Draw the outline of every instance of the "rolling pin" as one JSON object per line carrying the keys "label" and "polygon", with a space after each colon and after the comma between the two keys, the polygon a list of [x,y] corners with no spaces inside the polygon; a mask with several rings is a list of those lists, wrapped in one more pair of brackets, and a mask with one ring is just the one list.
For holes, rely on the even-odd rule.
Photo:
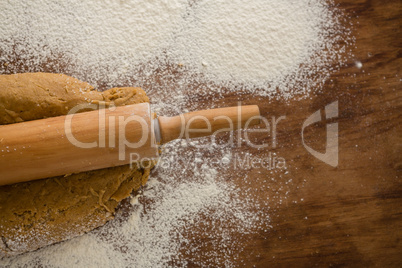
{"label": "rolling pin", "polygon": [[195,138],[210,135],[219,132],[233,130],[259,124],[259,109],[256,105],[221,108],[191,112],[172,117],[160,116],[154,119],[151,112],[149,103],[97,109],[98,105],[90,104],[86,107],[73,108],[68,115],[0,126],[0,185],[4,185],[56,176],[64,175],[128,164],[133,161],[153,160],[158,157],[158,145],[177,139]]}

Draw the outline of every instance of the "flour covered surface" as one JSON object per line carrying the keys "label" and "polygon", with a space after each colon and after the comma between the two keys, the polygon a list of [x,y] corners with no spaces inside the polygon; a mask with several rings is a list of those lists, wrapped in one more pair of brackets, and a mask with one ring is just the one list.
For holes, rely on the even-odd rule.
{"label": "flour covered surface", "polygon": [[[33,0],[28,3],[21,1],[5,6],[0,18],[5,23],[0,26],[0,73],[44,72],[63,73],[88,83],[69,78],[67,90],[74,89],[76,94],[60,93],[62,98],[70,104],[108,99],[127,104],[131,93],[144,94],[141,90],[121,89],[105,90],[112,87],[134,86],[143,88],[150,99],[152,111],[164,117],[197,110],[250,104],[261,104],[263,113],[279,117],[272,107],[285,107],[289,99],[308,99],[313,92],[320,90],[330,77],[348,59],[353,40],[347,18],[330,0],[279,0],[275,1],[255,0],[250,1],[238,0],[207,1],[203,0],[142,1],[136,0],[104,2],[71,0],[60,4],[49,0]],[[283,205],[301,202],[301,198],[292,196],[306,181],[298,179],[286,169],[246,169],[235,165],[247,158],[259,162],[266,160],[263,150],[255,150],[243,142],[244,131],[234,132],[232,137],[240,139],[239,145],[228,142],[230,135],[221,135],[215,141],[205,137],[190,142],[177,140],[164,145],[158,163],[150,172],[150,178],[141,193],[126,200],[117,210],[115,219],[98,228],[83,235],[36,251],[0,260],[0,266],[87,267],[234,267],[247,265],[244,261],[249,258],[260,259],[260,250],[273,245],[253,245],[254,237],[262,237],[274,230],[271,221]],[[53,115],[66,112],[64,106],[58,102],[49,106],[44,101],[37,103],[21,103],[21,110],[4,105],[2,125],[28,119],[32,113],[46,117],[45,110]],[[115,205],[112,190],[103,192],[99,190],[83,192],[83,196],[89,196],[96,207],[87,211],[92,215],[100,213],[104,222]],[[117,172],[125,175],[120,180],[130,176],[146,178],[148,170],[125,170]],[[60,187],[71,189],[67,178],[53,179],[52,184],[61,181]],[[39,93],[50,98],[44,89],[34,88]],[[81,201],[66,192],[78,205]],[[269,155],[270,159],[278,156],[276,151]],[[101,93],[94,91],[92,86],[105,91]],[[10,94],[7,98],[20,98]]]}

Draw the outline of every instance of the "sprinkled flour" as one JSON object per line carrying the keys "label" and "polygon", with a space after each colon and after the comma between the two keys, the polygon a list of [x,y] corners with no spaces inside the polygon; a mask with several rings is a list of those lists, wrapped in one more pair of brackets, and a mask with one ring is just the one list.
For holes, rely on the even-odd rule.
{"label": "sprinkled flour", "polygon": [[[188,1],[181,0],[133,1],[67,1],[31,0],[0,4],[0,73],[49,71],[65,73],[104,89],[116,86],[140,86],[148,93],[155,113],[171,115],[207,107],[199,107],[199,96],[225,97],[224,91],[237,93],[240,100],[247,94],[281,98],[302,97],[322,85],[333,70],[329,66],[343,63],[345,51],[339,40],[348,40],[348,32],[340,23],[341,15],[324,0],[288,0],[266,1],[262,0]],[[273,180],[259,182],[259,178],[249,178],[247,170],[236,169],[234,165],[236,148],[243,156],[252,155],[246,145],[238,148],[213,144],[208,148],[199,148],[178,140],[164,146],[162,158],[141,194],[131,199],[129,215],[118,214],[115,219],[104,226],[83,236],[16,257],[0,260],[0,267],[147,267],[186,266],[187,261],[199,266],[236,266],[235,258],[243,251],[242,244],[232,239],[254,232],[266,232],[270,227],[270,207],[283,202],[282,198],[296,187],[289,176],[274,177],[276,171],[270,171]],[[271,189],[273,194],[264,200],[255,200],[258,190],[255,183]],[[193,233],[206,233],[210,239],[194,242]],[[230,173],[242,178],[241,184],[233,182]],[[195,141],[196,146],[209,140],[204,138]],[[215,159],[221,160],[220,165],[212,164]],[[215,105],[212,100],[208,109]]]}
{"label": "sprinkled flour", "polygon": [[1,73],[18,71],[22,64],[14,64],[17,55],[27,72],[47,70],[69,74],[96,86],[111,87],[130,81],[142,80],[167,63],[181,66],[187,71],[188,83],[192,80],[217,83],[236,91],[251,91],[265,96],[274,94],[278,88],[281,97],[290,97],[297,93],[307,93],[312,88],[323,83],[330,72],[329,66],[334,63],[343,64],[339,53],[346,49],[338,44],[339,39],[345,38],[345,32],[334,13],[324,0],[293,0],[271,1],[258,0],[210,1],[161,0],[149,2],[145,1],[64,1],[60,3],[47,0],[35,0],[27,2],[23,1],[10,4],[1,3],[0,49]]}
{"label": "sprinkled flour", "polygon": [[[85,81],[83,74],[89,74],[91,82],[105,81],[108,86],[115,86],[118,81],[129,72],[133,72],[133,66],[160,55],[163,47],[170,42],[173,32],[178,25],[186,6],[186,0],[128,1],[65,1],[36,0],[32,1],[19,1],[8,4],[3,1],[0,5],[0,19],[2,23],[0,30],[0,47],[1,55],[5,61],[12,61],[15,52],[24,61],[27,71],[38,71],[37,67],[47,60],[60,56],[68,64],[64,67],[72,74]],[[46,62],[44,68],[52,68],[56,70],[62,68],[59,63]]]}
{"label": "sprinkled flour", "polygon": [[196,3],[190,13],[185,19],[184,29],[177,33],[176,40],[172,48],[175,59],[184,64],[194,71],[204,74],[210,80],[225,82],[225,86],[236,85],[240,83],[245,84],[247,89],[261,87],[265,89],[259,94],[267,95],[277,88],[283,93],[296,86],[299,81],[304,85],[314,82],[312,75],[316,72],[313,67],[326,71],[325,66],[336,58],[337,50],[335,46],[336,37],[328,38],[329,29],[333,30],[339,26],[326,5],[323,1],[298,0],[272,1],[258,1],[235,0],[231,1],[201,1]]}

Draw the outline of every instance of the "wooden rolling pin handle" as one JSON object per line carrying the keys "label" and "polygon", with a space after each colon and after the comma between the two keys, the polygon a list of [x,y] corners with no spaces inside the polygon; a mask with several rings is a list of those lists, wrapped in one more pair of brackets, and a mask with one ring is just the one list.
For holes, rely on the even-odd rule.
{"label": "wooden rolling pin handle", "polygon": [[260,112],[258,106],[254,105],[247,106],[240,106],[197,111],[183,114],[172,117],[159,116],[158,118],[160,129],[161,143],[163,144],[176,139],[183,139],[200,137],[213,135],[224,130],[230,131],[255,125],[260,124]]}

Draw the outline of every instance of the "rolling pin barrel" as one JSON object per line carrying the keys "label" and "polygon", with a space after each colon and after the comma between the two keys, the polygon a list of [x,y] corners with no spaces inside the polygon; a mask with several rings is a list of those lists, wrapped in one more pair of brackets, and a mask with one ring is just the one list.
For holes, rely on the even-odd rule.
{"label": "rolling pin barrel", "polygon": [[153,121],[148,103],[138,104],[83,112],[56,117],[0,126],[0,185],[4,185],[33,180],[128,164],[133,161],[133,154],[135,160],[144,159],[152,160],[158,157],[158,143],[166,143],[175,139],[193,138],[211,135],[218,132],[233,130],[254,125],[259,123],[259,110],[257,106],[244,106],[214,109],[192,112],[172,117],[161,116]]}

